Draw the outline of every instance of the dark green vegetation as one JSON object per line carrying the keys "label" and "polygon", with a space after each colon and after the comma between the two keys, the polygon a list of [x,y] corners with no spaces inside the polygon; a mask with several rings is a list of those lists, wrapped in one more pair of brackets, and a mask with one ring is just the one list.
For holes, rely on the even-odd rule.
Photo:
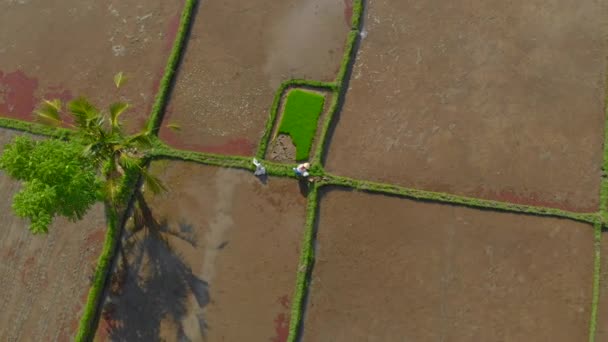
{"label": "dark green vegetation", "polygon": [[30,231],[35,234],[48,232],[48,228],[55,216],[60,215],[73,221],[82,219],[84,215],[99,198],[102,187],[102,180],[97,177],[97,170],[93,165],[92,160],[82,154],[82,146],[74,143],[52,139],[36,141],[28,136],[19,136],[9,143],[0,158],[0,168],[13,178],[22,182],[22,189],[14,196],[12,207],[17,216],[29,219],[30,223]]}
{"label": "dark green vegetation", "polygon": [[296,160],[300,161],[308,159],[309,154],[317,127],[319,117],[323,109],[324,101],[324,96],[320,94],[298,89],[295,89],[288,92],[282,119],[277,133],[290,135],[296,148]]}
{"label": "dark green vegetation", "polygon": [[[378,193],[424,201],[443,203],[480,209],[564,218],[595,224],[596,240],[593,300],[591,307],[590,341],[594,341],[599,293],[600,270],[599,243],[601,236],[601,227],[605,224],[608,201],[608,182],[603,178],[601,207],[599,213],[577,213],[551,208],[520,205],[406,188],[331,175],[325,172],[322,165],[324,151],[333,117],[339,110],[340,100],[344,95],[350,67],[353,60],[358,39],[363,6],[362,0],[355,0],[351,31],[348,37],[343,62],[335,82],[327,83],[303,80],[292,80],[283,83],[277,91],[263,137],[256,155],[260,160],[264,158],[268,142],[280,103],[281,96],[292,87],[305,86],[332,92],[332,100],[328,114],[323,120],[316,148],[311,159],[313,164],[311,172],[318,181],[313,185],[308,197],[306,228],[304,233],[300,261],[292,307],[288,341],[296,341],[302,321],[311,268],[314,263],[314,227],[317,219],[318,191],[322,186],[338,186],[362,191]],[[222,167],[254,170],[249,158],[217,155],[170,149],[154,137],[159,127],[173,77],[178,67],[192,19],[192,12],[197,4],[197,0],[187,0],[178,33],[149,121],[150,135],[143,132],[133,137],[119,136],[101,128],[97,123],[103,115],[82,103],[88,113],[84,118],[89,118],[86,133],[79,134],[79,129],[71,132],[63,128],[46,126],[9,119],[0,118],[0,126],[41,135],[79,141],[79,145],[57,140],[49,140],[48,146],[58,150],[65,149],[66,155],[78,147],[89,146],[90,158],[95,158],[106,175],[116,175],[111,184],[105,183],[106,192],[102,198],[113,199],[116,206],[125,208],[137,190],[137,184],[140,176],[146,178],[147,174],[145,166],[148,159],[166,159],[181,160]],[[108,230],[75,341],[90,341],[96,332],[100,311],[100,304],[114,258],[124,219],[124,212],[115,210],[108,210]],[[263,161],[270,176],[294,177],[291,166]],[[316,130],[318,113],[311,133],[305,132],[311,142]],[[608,164],[608,147],[605,143],[604,173]],[[294,136],[300,160],[300,147]],[[6,156],[13,155],[8,145]],[[308,158],[310,144],[303,159]],[[114,111],[123,108],[116,104]],[[116,147],[121,153],[112,152]],[[100,139],[105,142],[98,146]]]}

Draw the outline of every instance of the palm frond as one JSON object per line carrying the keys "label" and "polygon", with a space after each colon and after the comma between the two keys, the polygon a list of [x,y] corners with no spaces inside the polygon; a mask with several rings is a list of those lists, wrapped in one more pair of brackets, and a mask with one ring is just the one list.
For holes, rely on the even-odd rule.
{"label": "palm frond", "polygon": [[142,132],[138,133],[128,137],[127,140],[126,145],[134,145],[138,147],[145,148],[153,147],[152,146],[152,136],[146,132]]}
{"label": "palm frond", "polygon": [[70,112],[75,119],[77,126],[84,128],[90,128],[89,125],[90,122],[100,117],[99,112],[85,97],[80,97],[74,100],[73,100],[68,103],[68,108]]}
{"label": "palm frond", "polygon": [[124,153],[121,153],[119,157],[119,163],[123,169],[127,170],[128,169],[132,169],[138,166],[139,159],[135,157],[130,156]]}
{"label": "palm frond", "polygon": [[126,82],[127,78],[122,71],[120,72],[118,72],[114,77],[114,82],[117,88],[119,88]]}
{"label": "palm frond", "polygon": [[52,100],[44,100],[43,103],[54,108],[57,112],[61,111],[62,107],[62,101],[59,99],[54,99]]}
{"label": "palm frond", "polygon": [[143,178],[145,186],[154,194],[159,194],[167,191],[167,189],[160,179],[155,176],[152,175],[144,168],[141,169],[141,174]]}
{"label": "palm frond", "polygon": [[107,199],[112,203],[114,203],[118,193],[120,187],[119,186],[120,182],[116,179],[114,178],[110,178],[105,181],[104,188],[104,193]]}
{"label": "palm frond", "polygon": [[44,100],[41,104],[40,108],[34,112],[39,121],[45,124],[53,126],[58,126],[61,124],[60,111],[62,106],[59,99],[53,100]]}
{"label": "palm frond", "polygon": [[167,123],[167,128],[168,128],[174,131],[181,131],[181,126],[177,124],[173,123],[169,123],[168,125]]}
{"label": "palm frond", "polygon": [[129,107],[129,104],[122,102],[117,102],[110,105],[110,122],[112,129],[118,129],[120,126],[118,119],[121,114]]}

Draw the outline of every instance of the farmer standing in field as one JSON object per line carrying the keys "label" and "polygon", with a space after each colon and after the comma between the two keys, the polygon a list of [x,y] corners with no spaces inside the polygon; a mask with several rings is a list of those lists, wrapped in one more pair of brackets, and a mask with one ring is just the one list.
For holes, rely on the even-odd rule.
{"label": "farmer standing in field", "polygon": [[296,176],[301,177],[307,178],[309,176],[309,172],[308,171],[310,168],[310,164],[308,163],[302,163],[304,164],[300,164],[295,168],[293,168],[294,173],[295,171]]}

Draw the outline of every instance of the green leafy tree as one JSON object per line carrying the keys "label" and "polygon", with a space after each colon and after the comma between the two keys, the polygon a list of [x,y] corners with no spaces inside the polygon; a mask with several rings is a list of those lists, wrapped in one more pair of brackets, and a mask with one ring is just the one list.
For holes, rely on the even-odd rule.
{"label": "green leafy tree", "polygon": [[[65,108],[60,100],[45,100],[35,113],[39,120],[44,123],[53,126],[66,125],[74,129],[76,133],[74,140],[79,142],[83,147],[82,152],[84,156],[92,160],[94,167],[101,171],[104,177],[104,195],[109,202],[116,204],[118,192],[122,181],[127,172],[133,172],[144,179],[147,188],[154,193],[165,191],[165,187],[159,179],[148,173],[141,160],[146,150],[152,148],[152,137],[149,131],[145,130],[130,135],[126,133],[120,120],[120,116],[126,112],[130,105],[124,102],[116,102],[111,104],[106,111],[100,111],[85,98],[81,97],[67,103]],[[127,79],[120,73],[114,77],[115,84],[118,89]]]}
{"label": "green leafy tree", "polygon": [[[28,137],[18,137],[8,145],[0,158],[0,168],[13,178],[24,182],[23,187],[13,200],[13,208],[18,216],[31,219],[30,230],[35,233],[46,233],[55,216],[60,215],[73,220],[81,219],[90,207],[98,200],[103,200],[117,208],[121,200],[118,192],[127,174],[142,177],[148,190],[155,194],[167,190],[159,179],[149,174],[142,160],[146,150],[152,147],[152,137],[147,130],[127,135],[119,118],[129,109],[129,104],[122,102],[114,102],[104,111],[99,110],[83,96],[64,104],[59,100],[44,100],[35,112],[35,116],[43,123],[54,126],[68,126],[74,130],[73,136],[67,141],[52,139],[36,141]],[[118,89],[127,79],[120,73],[113,78]]]}
{"label": "green leafy tree", "polygon": [[30,219],[30,230],[34,233],[47,233],[50,224],[55,216],[60,215],[72,220],[79,220],[99,198],[102,187],[102,181],[97,175],[97,171],[92,164],[90,159],[82,155],[82,146],[74,143],[53,139],[37,141],[27,136],[15,137],[13,142],[9,143],[0,157],[0,169],[16,180],[23,181],[22,189],[14,196],[12,207],[14,211],[19,217]]}

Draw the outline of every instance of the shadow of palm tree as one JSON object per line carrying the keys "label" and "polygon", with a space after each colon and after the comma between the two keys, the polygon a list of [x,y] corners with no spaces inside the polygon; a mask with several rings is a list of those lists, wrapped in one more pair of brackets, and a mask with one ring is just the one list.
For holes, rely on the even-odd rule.
{"label": "shadow of palm tree", "polygon": [[[113,341],[161,341],[161,334],[172,340],[188,341],[182,322],[189,312],[188,297],[192,294],[198,306],[196,313],[200,335],[204,337],[207,327],[201,311],[210,301],[208,283],[196,277],[180,255],[173,250],[170,241],[177,239],[185,242],[196,248],[196,238],[191,225],[182,222],[178,224],[180,230],[171,230],[166,220],[157,221],[143,195],[139,192],[136,196],[136,207],[134,211],[132,229],[126,230],[122,240],[122,245],[119,249],[120,257],[112,277],[102,316],[106,323],[105,327],[108,337]],[[161,333],[161,325],[166,324],[170,327]],[[176,336],[166,336],[171,332]]]}

